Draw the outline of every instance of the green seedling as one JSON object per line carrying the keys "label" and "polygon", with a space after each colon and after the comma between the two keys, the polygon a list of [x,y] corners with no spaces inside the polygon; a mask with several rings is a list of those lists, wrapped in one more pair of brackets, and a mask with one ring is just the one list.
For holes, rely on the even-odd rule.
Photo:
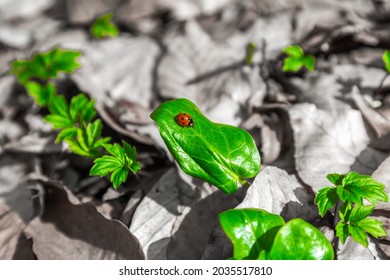
{"label": "green seedling", "polygon": [[99,158],[95,159],[94,164],[90,172],[90,175],[97,175],[103,177],[111,173],[111,181],[113,184],[114,188],[116,188],[121,184],[126,181],[128,176],[129,172],[135,173],[141,168],[140,164],[136,159],[137,154],[135,148],[126,143],[127,142],[122,141],[122,147],[118,144],[110,145],[112,144],[105,144],[103,145],[106,150],[110,155],[105,155]]}
{"label": "green seedling", "polygon": [[258,174],[260,167],[260,155],[252,137],[248,132],[242,129],[228,125],[215,123],[206,118],[196,106],[190,101],[186,99],[178,99],[162,103],[151,115],[151,118],[156,122],[163,140],[183,171],[192,176],[200,178],[212,184],[228,194],[236,191],[238,187],[238,183],[245,184],[245,179],[254,177]]}
{"label": "green seedling", "polygon": [[232,259],[243,260],[255,259],[264,260],[330,260],[334,259],[333,247],[323,234],[316,228],[310,224],[299,218],[293,219],[286,223],[281,216],[269,213],[265,210],[250,208],[245,209],[234,209],[221,213],[219,216],[220,223],[224,231],[232,242],[234,250]]}
{"label": "green seedling", "polygon": [[299,46],[292,45],[287,47],[283,49],[283,51],[288,57],[284,59],[283,71],[286,72],[298,72],[302,67],[306,67],[309,71],[314,71],[315,63],[315,57],[312,55],[305,55],[301,47]]}
{"label": "green seedling", "polygon": [[246,46],[246,53],[245,60],[245,64],[249,66],[253,65],[253,62],[254,56],[256,52],[257,47],[255,46],[257,45],[252,42]]}
{"label": "green seedling", "polygon": [[390,72],[390,51],[388,50],[386,50],[383,55],[382,58],[385,65],[385,68],[389,74]]}
{"label": "green seedling", "polygon": [[112,21],[112,13],[107,13],[97,18],[90,28],[90,32],[92,36],[98,39],[101,39],[111,37],[117,37],[119,33],[119,31],[117,27]]}
{"label": "green seedling", "polygon": [[[113,145],[109,144],[111,138],[102,136],[102,123],[100,119],[96,119],[97,112],[94,107],[95,103],[94,100],[81,93],[71,98],[70,103],[62,96],[57,94],[56,86],[49,80],[57,78],[60,73],[73,73],[80,65],[77,60],[80,56],[80,52],[55,48],[46,52],[36,54],[29,60],[17,60],[12,63],[9,73],[15,75],[20,84],[24,86],[28,94],[33,97],[36,103],[43,108],[47,108],[50,114],[46,115],[44,120],[51,124],[53,128],[59,130],[56,140],[57,143],[63,141],[67,143],[69,148],[72,152],[81,156],[90,158],[95,160],[89,175],[105,176],[111,173],[111,181],[115,189],[126,180],[130,171],[135,174],[140,168],[140,164],[136,159],[137,154],[135,148],[130,146],[126,142],[122,142],[122,146],[115,144]],[[105,155],[105,153],[111,154],[113,156]]]}
{"label": "green seedling", "polygon": [[[367,238],[369,234],[376,238],[388,235],[387,234],[380,221],[368,217],[373,211],[375,207],[380,201],[387,202],[388,198],[384,185],[374,180],[371,176],[359,174],[355,172],[350,172],[347,174],[331,174],[327,175],[328,180],[335,186],[328,186],[321,189],[317,194],[314,201],[317,205],[321,216],[323,216],[336,205],[339,204],[336,208],[337,214],[340,218],[336,225],[336,234],[342,243],[346,242],[347,237],[351,236],[353,240],[367,247],[368,243]],[[368,203],[363,204],[364,200]]]}

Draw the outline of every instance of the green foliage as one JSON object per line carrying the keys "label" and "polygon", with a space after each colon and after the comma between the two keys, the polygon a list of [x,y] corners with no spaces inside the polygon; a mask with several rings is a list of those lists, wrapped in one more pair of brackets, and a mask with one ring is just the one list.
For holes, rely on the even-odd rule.
{"label": "green foliage", "polygon": [[246,46],[246,50],[245,63],[247,65],[252,65],[253,63],[253,59],[256,52],[256,44],[255,44],[252,42]]}
{"label": "green foliage", "polygon": [[[260,156],[253,139],[249,133],[242,129],[227,125],[214,123],[207,119],[193,103],[186,99],[177,99],[172,101],[164,102],[151,114],[151,118],[157,123],[161,136],[170,151],[184,172],[192,176],[200,178],[212,184],[228,194],[238,189],[237,182],[243,183],[245,178],[251,178],[258,174],[260,167]],[[191,126],[183,127],[175,122],[175,116],[181,113],[186,113],[191,116],[194,124]]]}
{"label": "green foliage", "polygon": [[299,46],[292,45],[287,47],[283,49],[283,51],[288,57],[284,59],[283,71],[286,72],[298,72],[302,67],[306,67],[309,71],[314,71],[315,63],[315,57],[312,55],[305,55],[301,47]]}
{"label": "green foliage", "polygon": [[98,39],[100,39],[110,37],[117,37],[119,33],[119,31],[116,25],[111,21],[112,19],[112,13],[108,13],[99,17],[98,17],[91,27],[90,32],[92,36]]}
{"label": "green foliage", "polygon": [[[55,48],[47,52],[35,54],[30,60],[17,60],[12,63],[10,73],[15,75],[20,83],[25,87],[28,94],[33,97],[36,103],[42,107],[47,107],[50,113],[44,119],[56,129],[60,130],[56,142],[65,141],[73,153],[96,160],[91,175],[105,176],[111,173],[111,180],[116,188],[127,179],[128,171],[135,173],[140,169],[140,164],[136,159],[136,153],[135,148],[124,142],[122,148],[119,144],[112,145],[108,144],[111,138],[101,136],[102,130],[102,123],[100,119],[93,120],[97,114],[94,107],[95,102],[83,94],[75,95],[69,102],[62,96],[57,94],[55,85],[48,80],[51,78],[56,78],[59,73],[72,73],[79,65],[76,59],[80,56],[80,52]],[[115,160],[116,166],[110,168],[103,164],[108,159],[112,161]],[[114,156],[103,155],[104,150]],[[115,157],[123,154],[123,157]],[[102,169],[102,164],[106,167]]]}
{"label": "green foliage", "polygon": [[105,155],[99,158],[95,159],[93,167],[90,171],[90,175],[97,175],[103,177],[111,173],[111,181],[115,189],[118,188],[121,183],[125,182],[130,171],[135,174],[141,167],[140,164],[136,159],[137,154],[135,148],[130,146],[126,142],[122,141],[122,147],[118,144],[110,145],[112,144],[107,144],[103,145],[104,147],[110,155]]}
{"label": "green foliage", "polygon": [[40,83],[32,81],[29,81],[25,83],[25,87],[27,92],[30,96],[34,98],[35,103],[42,107],[47,107],[50,101],[56,94],[56,88],[54,84],[50,83],[46,83],[45,85],[41,85]]}
{"label": "green foliage", "polygon": [[390,73],[390,50],[386,50],[383,55],[382,57],[384,64],[385,62],[385,67],[388,73]]}
{"label": "green foliage", "polygon": [[46,82],[49,78],[57,78],[59,73],[61,72],[70,74],[81,65],[77,61],[80,55],[80,52],[71,50],[67,50],[58,48],[54,48],[46,52],[36,54],[29,60],[15,60],[11,65],[11,69],[9,73],[15,75],[20,83],[24,85],[32,79],[39,79]]}
{"label": "green foliage", "polygon": [[[368,244],[367,238],[369,233],[376,238],[387,235],[380,221],[372,218],[367,218],[373,211],[377,203],[381,201],[388,202],[388,196],[384,189],[384,185],[374,180],[371,176],[359,174],[355,172],[350,172],[347,174],[329,174],[326,178],[336,186],[329,186],[322,189],[317,193],[314,201],[317,205],[321,216],[323,216],[339,201],[340,204],[339,211],[340,220],[336,226],[336,234],[340,239],[343,244],[346,240],[348,235],[367,248]],[[363,205],[364,200],[369,202],[373,205]]]}
{"label": "green foliage", "polygon": [[272,214],[260,209],[233,209],[220,214],[219,219],[223,229],[232,242],[234,247],[233,259],[252,259],[275,260],[308,260],[313,259],[322,260],[329,260],[334,258],[333,248],[330,243],[322,233],[316,228],[299,218],[291,220],[287,223],[278,215]]}

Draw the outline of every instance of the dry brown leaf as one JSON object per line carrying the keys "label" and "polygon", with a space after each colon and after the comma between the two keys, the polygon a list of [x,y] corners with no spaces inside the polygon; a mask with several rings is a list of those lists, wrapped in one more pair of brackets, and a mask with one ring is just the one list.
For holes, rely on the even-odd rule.
{"label": "dry brown leaf", "polygon": [[7,206],[7,205],[0,203],[0,260],[21,259],[27,260],[28,259],[34,259],[34,254],[33,254],[31,241],[28,241],[22,232],[25,226],[25,224],[20,217]]}
{"label": "dry brown leaf", "polygon": [[318,191],[321,188],[329,184],[325,176],[330,173],[346,173],[352,170],[364,174],[371,174],[387,156],[387,153],[375,149],[369,146],[369,138],[360,112],[351,109],[334,111],[328,111],[317,109],[313,104],[301,104],[292,106],[290,110],[291,122],[294,133],[295,156],[296,168],[299,176],[307,185],[312,186],[314,191]]}
{"label": "dry brown leaf", "polygon": [[233,197],[229,197],[208,184],[201,182],[197,179],[188,178],[189,176],[183,175],[188,183],[185,182],[175,169],[169,169],[150,190],[136,208],[130,227],[130,231],[139,238],[141,244],[149,259],[200,259],[208,241],[210,235],[217,222],[217,214],[233,207],[239,203],[240,192],[237,192]]}
{"label": "dry brown leaf", "polygon": [[45,190],[45,200],[43,214],[34,220],[26,227],[25,232],[33,241],[33,249],[38,259],[83,259],[87,260],[96,259],[144,259],[144,255],[137,239],[130,233],[125,225],[118,221],[106,219],[103,215],[99,213],[93,205],[89,203],[75,205],[69,199],[67,193],[60,183],[51,181],[43,182]]}

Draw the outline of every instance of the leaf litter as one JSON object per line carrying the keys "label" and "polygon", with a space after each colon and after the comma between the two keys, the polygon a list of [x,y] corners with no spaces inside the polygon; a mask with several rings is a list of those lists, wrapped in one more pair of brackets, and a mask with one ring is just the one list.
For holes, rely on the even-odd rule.
{"label": "leaf litter", "polygon": [[[217,217],[220,212],[237,207],[257,207],[281,215],[287,220],[298,216],[311,222],[327,233],[329,239],[334,240],[334,232],[326,222],[319,220],[313,200],[316,192],[328,184],[325,175],[329,173],[355,171],[373,175],[375,179],[384,183],[389,194],[389,83],[381,57],[385,49],[389,49],[388,4],[363,1],[241,1],[227,0],[213,1],[187,0],[178,5],[176,1],[74,1],[23,1],[17,5],[11,1],[0,0],[0,159],[0,259],[225,259],[231,257],[232,247],[219,225]],[[56,133],[41,120],[45,114],[37,108],[12,77],[6,76],[11,60],[31,57],[36,51],[46,51],[55,46],[82,51],[81,68],[68,77],[60,76],[57,87],[68,98],[83,92],[96,99],[96,108],[104,123],[104,133],[119,142],[124,138],[135,145],[143,166],[137,177],[133,176],[117,190],[113,190],[108,178],[88,178],[88,172],[93,162],[68,153],[65,146],[54,144]],[[162,102],[174,98],[189,98],[212,120],[245,128],[254,138],[262,157],[261,171],[248,189],[242,188],[229,197],[208,184],[183,174],[174,162],[149,115]],[[389,259],[389,236],[378,240],[370,239],[368,249],[350,241],[337,245],[337,259]],[[298,44],[317,59],[315,71],[284,74],[281,70],[283,59],[282,49],[292,44]],[[113,22],[119,24],[120,34],[115,38],[96,40],[87,31],[97,17],[108,12],[113,12]],[[383,222],[389,234],[389,203],[380,203],[371,215]],[[257,49],[253,66],[245,65],[245,45],[254,41]],[[46,180],[30,179],[37,173]]]}

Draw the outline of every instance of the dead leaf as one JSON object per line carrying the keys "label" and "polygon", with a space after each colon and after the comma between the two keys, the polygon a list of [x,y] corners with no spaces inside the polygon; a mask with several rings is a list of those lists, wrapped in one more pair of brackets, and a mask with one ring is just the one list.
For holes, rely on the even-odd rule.
{"label": "dead leaf", "polygon": [[53,0],[37,0],[33,2],[29,0],[21,0],[17,2],[13,1],[0,1],[0,21],[11,20],[21,18],[31,18],[38,15],[53,5],[55,1]]}
{"label": "dead leaf", "polygon": [[331,112],[319,109],[311,104],[300,104],[292,106],[290,110],[291,122],[294,133],[295,157],[296,167],[299,177],[316,192],[321,188],[330,185],[325,176],[330,173],[346,173],[352,170],[361,173],[370,175],[388,155],[385,153],[369,146],[369,138],[365,128],[361,114],[357,111],[352,109],[335,111]]}
{"label": "dead leaf", "polygon": [[[147,252],[147,259],[200,259],[208,241],[210,235],[217,222],[217,214],[231,208],[239,203],[240,192],[228,199],[226,195],[205,183],[197,179],[187,178],[190,180],[186,183],[175,169],[171,169],[166,172],[150,190],[138,205],[133,216],[130,227],[130,231],[139,238],[141,244],[144,251]],[[190,176],[182,175],[186,178]],[[196,235],[192,234],[196,231]]]}
{"label": "dead leaf", "polygon": [[17,259],[34,259],[34,254],[33,254],[31,241],[28,241],[22,232],[25,226],[24,222],[23,222],[19,216],[8,207],[4,204],[0,203],[0,259],[4,260]]}
{"label": "dead leaf", "polygon": [[90,24],[99,16],[105,13],[110,12],[122,1],[118,0],[65,0],[65,7],[67,14],[67,19],[70,23],[75,24]]}
{"label": "dead leaf", "polygon": [[252,93],[258,90],[264,89],[263,83],[258,74],[258,69],[254,68],[243,67],[243,60],[245,56],[245,43],[242,47],[241,52],[237,52],[232,48],[226,45],[217,45],[200,27],[197,22],[191,21],[184,24],[183,30],[176,27],[171,29],[164,38],[164,43],[167,47],[167,51],[158,68],[157,84],[162,96],[167,99],[178,98],[187,98],[191,100],[213,121],[235,125],[240,123],[241,106],[245,106],[246,101],[250,98]]}
{"label": "dead leaf", "polygon": [[293,176],[287,174],[287,172],[276,167],[269,166],[262,170],[249,188],[243,201],[236,207],[237,209],[248,208],[256,208],[265,210],[271,213],[280,215],[287,221],[293,218],[299,217],[308,221],[318,218],[318,210],[313,201],[313,194],[309,194],[298,182]]}
{"label": "dead leaf", "polygon": [[356,242],[350,237],[348,237],[344,245],[340,241],[339,246],[337,253],[337,259],[340,260],[371,260],[378,259],[379,257],[377,250],[375,249],[375,245],[370,238],[369,240],[369,244],[368,248],[366,248],[362,245],[361,244]]}
{"label": "dead leaf", "polygon": [[33,220],[27,227],[24,232],[33,240],[33,249],[38,259],[84,259],[88,260],[95,259],[144,259],[144,255],[137,240],[121,222],[107,219],[101,214],[96,209],[93,205],[89,203],[76,205],[69,201],[68,196],[66,192],[60,183],[51,181],[52,182],[43,182],[45,190],[45,204],[42,216]]}

